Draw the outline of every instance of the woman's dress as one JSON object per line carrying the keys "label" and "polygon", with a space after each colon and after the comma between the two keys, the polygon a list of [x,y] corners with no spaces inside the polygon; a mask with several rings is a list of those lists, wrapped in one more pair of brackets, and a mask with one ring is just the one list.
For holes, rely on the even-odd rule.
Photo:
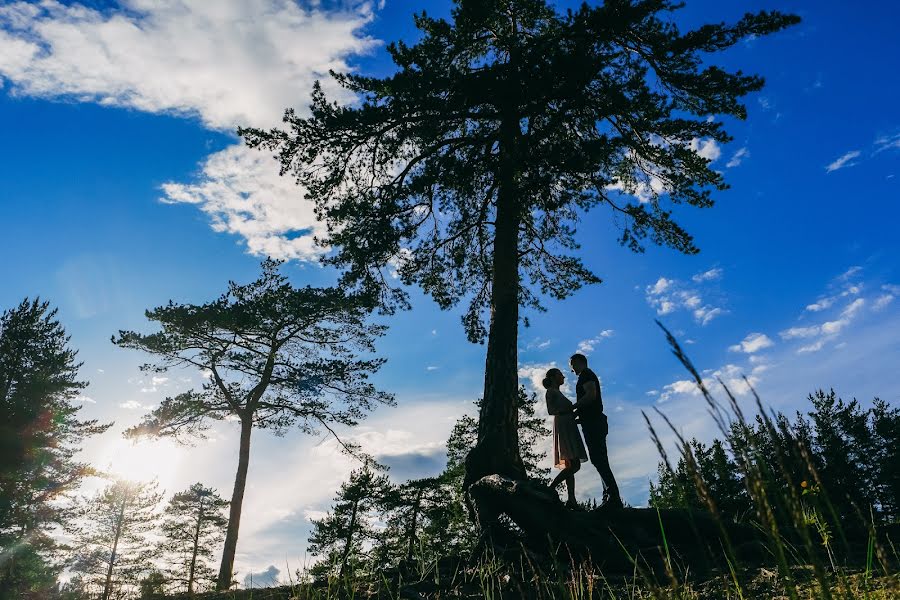
{"label": "woman's dress", "polygon": [[572,403],[558,389],[549,389],[546,393],[546,398],[548,413],[554,416],[553,427],[554,464],[558,469],[565,469],[565,460],[579,460],[583,462],[587,460],[587,454],[574,416]]}

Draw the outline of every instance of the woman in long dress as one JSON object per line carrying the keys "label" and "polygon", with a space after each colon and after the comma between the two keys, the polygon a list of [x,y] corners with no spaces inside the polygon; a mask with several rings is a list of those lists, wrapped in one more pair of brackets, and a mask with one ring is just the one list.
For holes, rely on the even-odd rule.
{"label": "woman in long dress", "polygon": [[575,418],[572,402],[560,391],[560,386],[565,382],[565,377],[559,369],[553,368],[546,373],[543,383],[546,390],[546,398],[548,413],[554,416],[553,424],[554,466],[561,470],[549,486],[554,489],[563,481],[566,482],[568,497],[566,506],[570,508],[577,507],[574,486],[574,474],[580,470],[581,462],[587,461],[587,455]]}

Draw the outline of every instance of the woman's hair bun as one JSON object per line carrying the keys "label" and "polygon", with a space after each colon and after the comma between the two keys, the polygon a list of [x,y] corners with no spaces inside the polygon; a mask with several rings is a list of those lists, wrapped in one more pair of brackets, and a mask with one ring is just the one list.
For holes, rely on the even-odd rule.
{"label": "woman's hair bun", "polygon": [[552,383],[549,377],[545,377],[542,381],[542,384],[545,389],[549,389],[551,387]]}

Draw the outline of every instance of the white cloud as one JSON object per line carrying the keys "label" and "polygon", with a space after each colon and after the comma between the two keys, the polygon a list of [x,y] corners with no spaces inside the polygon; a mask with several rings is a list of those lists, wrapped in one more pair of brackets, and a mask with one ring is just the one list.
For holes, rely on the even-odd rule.
{"label": "white cloud", "polygon": [[825,167],[826,172],[832,172],[843,168],[855,166],[857,163],[852,161],[861,155],[861,151],[854,150],[848,152],[841,156]]}
{"label": "white cloud", "polygon": [[689,148],[705,159],[712,162],[717,160],[721,155],[721,149],[717,142],[713,139],[703,139],[695,138],[690,141]]}
{"label": "white cloud", "polygon": [[[744,381],[745,371],[737,365],[729,363],[715,370],[704,371],[702,379],[705,387],[711,392],[719,386],[719,380],[726,385],[734,395],[740,397],[749,393],[751,385],[755,387],[761,380],[758,375],[766,369],[753,368]],[[664,386],[657,403],[665,403],[676,397],[699,397],[701,393],[695,381],[686,379],[678,380]]]}
{"label": "white cloud", "polygon": [[726,164],[726,168],[731,168],[739,166],[743,161],[744,159],[749,157],[750,155],[749,151],[746,147],[742,147],[736,151],[730,160]]}
{"label": "white cloud", "polygon": [[[663,316],[681,309],[690,311],[696,322],[702,325],[706,325],[715,318],[727,313],[724,309],[705,303],[697,290],[685,286],[677,280],[661,277],[652,285],[648,285],[645,289],[645,296],[649,305],[656,309],[657,315]],[[716,268],[694,276],[693,280],[698,283],[721,278],[721,269]]]}
{"label": "white cloud", "polygon": [[[377,43],[360,31],[373,17],[373,3],[361,0],[349,2],[339,9],[326,10],[316,1],[307,7],[290,0],[124,0],[120,9],[100,10],[48,0],[39,4],[15,2],[0,7],[0,78],[6,80],[13,94],[126,107],[146,112],[196,116],[210,129],[231,130],[237,125],[267,127],[279,125],[285,108],[293,105],[303,114],[314,81],[321,78],[330,97],[343,103],[352,100],[352,95],[330,82],[328,70],[349,71],[348,57],[369,51]],[[241,236],[250,254],[288,259],[312,260],[323,252],[313,244],[312,235],[320,232],[311,207],[289,177],[279,177],[279,166],[269,155],[250,151],[240,143],[205,159],[198,182],[163,184],[164,202],[194,204],[211,217],[213,230]]]}
{"label": "white cloud", "polygon": [[577,352],[584,354],[588,354],[594,351],[597,344],[606,338],[612,337],[615,332],[611,329],[607,329],[602,331],[596,336],[592,338],[583,340],[578,343]]}
{"label": "white cloud", "polygon": [[799,338],[806,338],[814,336],[818,334],[821,329],[817,326],[809,326],[807,327],[793,327],[782,331],[779,335],[785,340]]}
{"label": "white cloud", "polygon": [[94,404],[96,404],[96,400],[95,400],[90,397],[83,394],[79,394],[74,400],[76,402]]}
{"label": "white cloud", "polygon": [[153,386],[164,385],[169,381],[169,378],[164,376],[153,376],[151,380]]}
{"label": "white cloud", "polygon": [[724,314],[723,309],[716,307],[707,307],[709,306],[696,309],[692,313],[696,321],[703,326],[705,326],[715,318]]}
{"label": "white cloud", "polygon": [[818,312],[830,308],[833,304],[836,299],[835,297],[827,297],[819,300],[812,304],[806,306],[806,311]]}
{"label": "white cloud", "polygon": [[552,344],[552,340],[548,339],[536,338],[529,342],[526,347],[526,350],[531,350],[535,349],[542,350],[547,348]]}
{"label": "white cloud", "polygon": [[741,352],[749,354],[752,354],[766,348],[773,346],[774,342],[767,336],[761,333],[749,333],[742,341],[735,345],[730,346],[729,350],[733,352]]}
{"label": "white cloud", "polygon": [[699,283],[705,281],[709,281],[721,279],[723,272],[722,268],[713,268],[701,273],[696,274],[692,276],[692,281]]}
{"label": "white cloud", "polygon": [[857,298],[848,305],[842,312],[842,316],[849,319],[853,317],[862,309],[865,304],[865,299],[861,298]]}
{"label": "white cloud", "polygon": [[328,512],[326,511],[311,509],[307,509],[303,511],[303,513],[305,518],[310,521],[315,520],[320,520],[324,518],[328,515]]}
{"label": "white cloud", "polygon": [[668,289],[672,282],[672,281],[667,279],[661,276],[654,285],[648,288],[648,293],[655,295],[661,294],[663,292]]}
{"label": "white cloud", "polygon": [[[868,302],[865,298],[859,297],[863,290],[863,285],[850,282],[863,270],[858,266],[853,266],[833,280],[829,287],[837,287],[841,290],[828,296],[821,297],[814,303],[807,306],[805,310],[812,312],[821,312],[829,310],[842,299],[853,297],[841,310],[837,315],[818,324],[792,327],[781,331],[779,334],[783,340],[802,339],[810,340],[797,349],[797,353],[809,353],[816,352],[824,348],[826,343],[834,339],[844,331],[859,315]],[[874,301],[873,309],[878,310],[880,304],[891,301],[878,298]]]}
{"label": "white cloud", "polygon": [[797,351],[799,353],[803,353],[816,352],[820,350],[824,347],[825,341],[824,339],[820,339],[820,340],[804,346],[800,347]]}
{"label": "white cloud", "polygon": [[426,367],[426,371],[430,371],[428,372],[434,371],[439,369],[439,367],[438,366],[430,365]]}
{"label": "white cloud", "polygon": [[102,11],[79,5],[47,0],[41,3],[14,2],[0,8],[0,26],[7,31],[0,35],[0,74],[11,83],[13,93],[44,98],[65,98],[131,108],[146,112],[197,115],[209,128],[230,129],[237,125],[271,126],[278,123],[285,107],[304,102],[315,79],[325,76],[329,69],[348,71],[346,57],[372,49],[374,41],[359,31],[373,17],[370,3],[357,2],[355,8],[327,11],[315,5],[309,9],[289,0],[123,0],[121,8]]}
{"label": "white cloud", "polygon": [[251,150],[242,145],[235,145],[208,157],[202,168],[201,180],[192,184],[169,183],[163,184],[164,202],[194,204],[211,217],[212,228],[216,231],[239,235],[246,243],[248,252],[254,255],[288,259],[312,260],[320,255],[325,249],[315,246],[311,234],[324,234],[324,226],[316,220],[313,205],[304,199],[302,191],[291,178],[279,176],[278,165],[269,155]]}
{"label": "white cloud", "polygon": [[888,293],[880,296],[874,301],[873,306],[873,310],[879,311],[886,307],[894,300],[895,296]]}
{"label": "white cloud", "polygon": [[150,404],[144,405],[139,402],[135,400],[130,400],[123,403],[120,403],[118,407],[130,410],[145,410],[149,411],[155,408],[155,405]]}
{"label": "white cloud", "polygon": [[900,149],[900,133],[882,136],[877,137],[875,141],[875,154],[876,154],[889,149]]}

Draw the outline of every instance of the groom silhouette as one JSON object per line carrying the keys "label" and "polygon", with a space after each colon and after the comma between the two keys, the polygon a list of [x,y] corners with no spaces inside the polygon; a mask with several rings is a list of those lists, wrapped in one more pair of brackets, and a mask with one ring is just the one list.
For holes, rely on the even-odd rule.
{"label": "groom silhouette", "polygon": [[578,377],[576,388],[576,411],[590,459],[600,475],[604,485],[603,506],[609,508],[623,508],[618,487],[609,463],[606,440],[608,433],[608,420],[604,413],[598,376],[588,366],[587,358],[583,354],[577,353],[570,356],[570,367]]}

